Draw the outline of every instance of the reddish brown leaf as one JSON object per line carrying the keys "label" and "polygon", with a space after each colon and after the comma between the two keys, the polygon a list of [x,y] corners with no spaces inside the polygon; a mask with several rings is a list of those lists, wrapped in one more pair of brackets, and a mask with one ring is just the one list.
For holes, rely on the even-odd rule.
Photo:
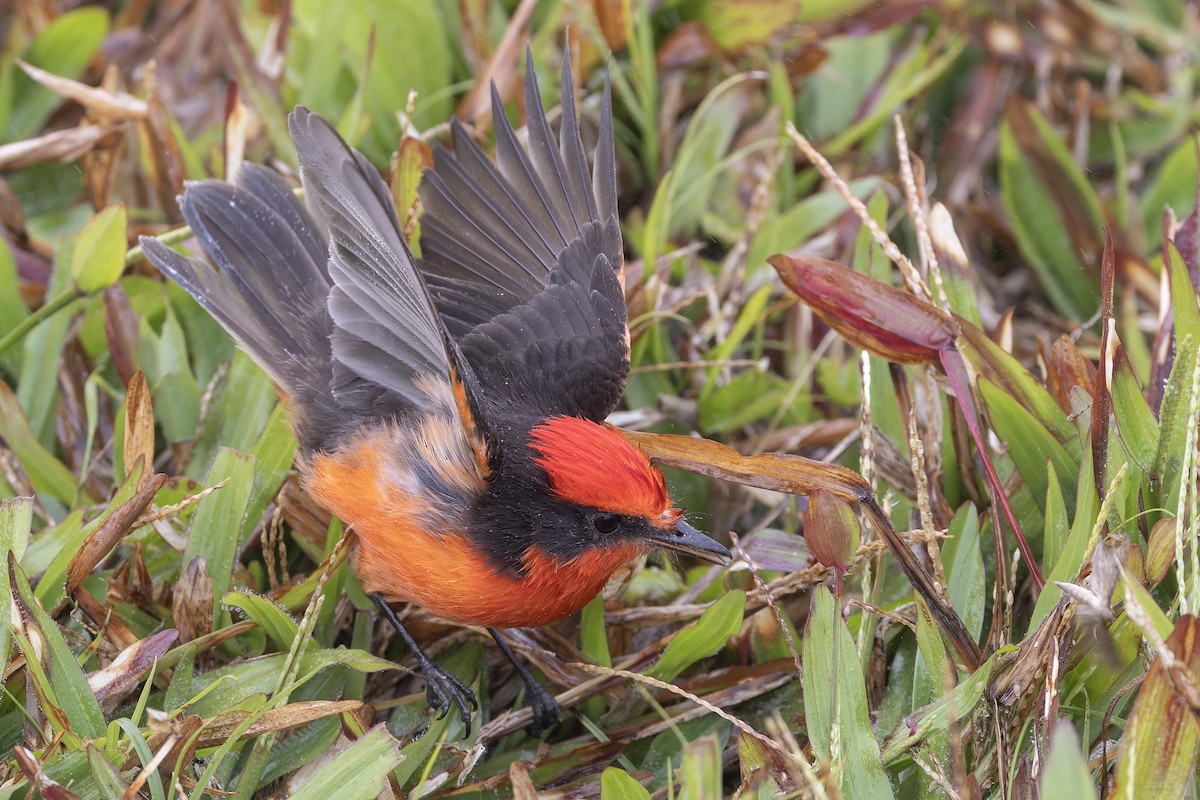
{"label": "reddish brown leaf", "polygon": [[789,454],[767,453],[745,456],[722,444],[709,440],[678,435],[635,432],[622,430],[622,434],[645,452],[656,463],[763,489],[807,496],[822,490],[845,501],[856,502],[872,496],[868,483],[857,473],[839,465],[820,462]]}
{"label": "reddish brown leaf", "polygon": [[1111,382],[1116,341],[1113,332],[1115,322],[1113,318],[1113,307],[1115,272],[1115,259],[1111,233],[1106,229],[1101,274],[1102,324],[1100,367],[1094,384],[1090,433],[1095,483],[1099,498],[1104,499],[1107,483],[1107,472],[1110,417],[1112,409]]}
{"label": "reddish brown leaf", "polygon": [[175,626],[179,631],[181,642],[189,642],[210,632],[212,628],[213,595],[211,582],[207,572],[205,560],[197,555],[188,563],[175,588],[173,608],[173,615]]}
{"label": "reddish brown leaf", "polygon": [[119,379],[127,385],[135,372],[139,369],[138,330],[139,319],[123,287],[118,283],[106,288],[103,293],[105,330],[109,353],[115,370]]}
{"label": "reddish brown leaf", "polygon": [[1090,394],[1094,387],[1096,376],[1095,366],[1083,354],[1069,337],[1062,335],[1052,347],[1047,367],[1047,386],[1064,412],[1068,414],[1074,413],[1070,399],[1071,390],[1077,386],[1083,388]]}
{"label": "reddish brown leaf", "polygon": [[154,458],[154,445],[155,441],[152,399],[144,374],[139,370],[134,373],[127,386],[126,405],[126,421],[123,446],[123,456],[125,475],[132,475],[141,463],[141,485],[145,485],[149,480]]}
{"label": "reddish brown leaf", "polygon": [[854,345],[894,363],[934,363],[941,352],[954,349],[959,330],[958,325],[940,309],[906,292],[827,259],[803,255],[794,257],[780,254],[768,259],[786,285],[831,327]]}
{"label": "reddish brown leaf", "polygon": [[1152,663],[1146,678],[1139,690],[1118,750],[1114,796],[1124,796],[1123,789],[1136,787],[1138,795],[1150,798],[1183,797],[1194,773],[1200,737],[1200,718],[1197,714],[1197,686],[1200,682],[1200,620],[1191,615],[1183,615],[1164,644],[1174,657],[1175,664],[1165,665],[1161,656]]}
{"label": "reddish brown leaf", "polygon": [[167,476],[160,473],[154,475],[131,497],[90,533],[68,566],[66,588],[68,594],[73,593],[85,579],[129,531],[131,526],[149,506],[158,490],[166,483]]}
{"label": "reddish brown leaf", "polygon": [[855,554],[861,539],[861,527],[857,517],[848,503],[822,490],[812,494],[804,520],[804,539],[809,549],[822,565],[844,572],[853,566]]}

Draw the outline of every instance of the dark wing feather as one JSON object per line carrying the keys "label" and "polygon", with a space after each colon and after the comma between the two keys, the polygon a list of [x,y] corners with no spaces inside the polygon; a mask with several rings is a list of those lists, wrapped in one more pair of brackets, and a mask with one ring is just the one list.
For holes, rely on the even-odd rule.
{"label": "dark wing feather", "polygon": [[606,84],[594,169],[589,173],[576,115],[568,56],[563,58],[563,125],[557,142],[546,118],[533,68],[526,69],[529,150],[520,147],[493,86],[493,118],[496,129],[497,153],[495,166],[457,125],[454,129],[454,153],[436,150],[434,171],[428,171],[420,189],[424,206],[421,269],[445,325],[488,390],[488,400],[550,415],[568,414],[603,420],[619,400],[628,372],[627,314],[623,294],[623,250],[617,216],[610,91]]}
{"label": "dark wing feather", "polygon": [[318,214],[314,219],[279,177],[259,166],[244,166],[237,187],[216,180],[189,185],[180,206],[201,245],[221,269],[217,271],[150,238],[141,240],[150,260],[191,294],[228,329],[286,392],[295,415],[296,429],[306,450],[335,448],[344,434],[359,429],[364,420],[398,415],[430,407],[429,379],[463,394],[464,428],[477,452],[486,452],[484,423],[475,417],[481,408],[474,371],[445,331],[402,236],[387,188],[366,158],[350,149],[323,119],[299,107],[289,120],[307,196]]}
{"label": "dark wing feather", "polygon": [[293,399],[301,426],[316,429],[341,416],[326,389],[331,374],[328,336],[333,327],[324,303],[330,286],[326,265],[325,246],[310,215],[279,176],[257,165],[246,165],[240,171],[237,186],[215,180],[189,184],[180,202],[182,212],[203,248],[222,269],[218,270],[182,254],[147,236],[140,240],[148,259],[167,276],[179,284],[240,341],[244,348]]}
{"label": "dark wing feather", "polygon": [[440,327],[428,295],[405,244],[388,191],[374,168],[359,154],[351,150],[324,119],[299,106],[288,121],[296,148],[307,199],[317,207],[329,234],[329,272],[333,285],[327,299],[334,327],[331,336],[334,363],[332,393],[341,406],[363,415],[398,412],[406,406],[419,406],[429,401],[417,382],[426,375],[449,381],[447,356]]}

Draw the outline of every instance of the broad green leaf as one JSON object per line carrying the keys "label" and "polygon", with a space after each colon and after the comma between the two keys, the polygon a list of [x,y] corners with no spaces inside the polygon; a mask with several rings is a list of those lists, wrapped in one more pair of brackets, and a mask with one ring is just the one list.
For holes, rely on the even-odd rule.
{"label": "broad green leaf", "polygon": [[256,459],[256,467],[253,488],[247,504],[246,523],[243,527],[242,540],[249,536],[278,492],[292,466],[297,446],[297,441],[291,427],[286,407],[280,403],[273,408],[257,441],[248,452]]}
{"label": "broad green leaf", "polygon": [[[794,250],[817,234],[846,211],[845,201],[836,192],[829,190],[806,197],[776,216],[769,216],[763,223],[751,242],[746,262],[747,270],[759,269],[765,265],[767,258],[775,253]],[[873,177],[854,180],[849,184],[851,193],[859,199],[864,199],[876,192],[879,187],[879,179]]]}
{"label": "broad green leaf", "polygon": [[1143,393],[1129,361],[1122,350],[1118,349],[1114,360],[1111,387],[1111,400],[1116,432],[1132,462],[1148,475],[1154,466],[1159,435],[1158,423]]}
{"label": "broad green leaf", "polygon": [[183,329],[192,363],[192,372],[197,383],[205,387],[221,365],[232,358],[235,348],[231,336],[189,295],[176,283],[168,281],[164,283],[157,283],[156,297],[161,303],[165,297]]}
{"label": "broad green leaf", "polygon": [[746,594],[738,589],[727,593],[714,603],[694,622],[680,630],[672,639],[666,648],[661,659],[645,673],[650,676],[665,681],[672,680],[691,665],[718,652],[730,638],[741,629]]}
{"label": "broad green leaf", "polygon": [[1161,241],[1164,209],[1172,208],[1178,218],[1183,218],[1195,202],[1196,198],[1198,169],[1197,160],[1197,144],[1193,136],[1188,136],[1178,143],[1158,167],[1157,174],[1145,191],[1140,193],[1142,219],[1147,244],[1154,247]]}
{"label": "broad green leaf", "polygon": [[[100,47],[109,30],[109,17],[105,9],[95,6],[79,8],[62,15],[43,28],[23,57],[28,63],[59,76],[71,79],[79,78]],[[54,109],[63,102],[58,94],[36,83],[19,69],[14,75],[13,97],[14,101],[8,125],[0,135],[0,141],[17,141],[35,135]]]}
{"label": "broad green leaf", "polygon": [[[29,544],[33,517],[32,513],[33,507],[32,497],[18,497],[9,499],[0,499],[0,554],[12,551],[18,562],[22,560]],[[5,615],[0,618],[0,624],[6,624],[9,617]],[[0,603],[4,599],[0,597]]]}
{"label": "broad green leaf", "polygon": [[[0,338],[7,334],[29,315],[29,311],[20,292],[16,263],[8,243],[0,237]],[[19,373],[21,350],[14,347],[0,355],[0,364],[14,374]]]}
{"label": "broad green leaf", "polygon": [[977,384],[988,408],[988,416],[997,435],[1005,445],[1018,471],[1039,505],[1043,505],[1047,490],[1047,462],[1052,463],[1060,480],[1060,488],[1067,506],[1074,506],[1075,488],[1068,478],[1078,473],[1080,459],[1072,456],[1036,418],[997,385],[982,377]]}
{"label": "broad green leaf", "polygon": [[[0,500],[0,556],[7,562],[7,553],[12,552],[18,564],[24,555],[30,538],[32,519],[32,499],[24,497]],[[0,662],[7,663],[11,640],[10,626],[11,622],[12,598],[10,591],[0,592]]]}
{"label": "broad green leaf", "polygon": [[1074,454],[1078,450],[1076,429],[1051,394],[1019,361],[993,341],[978,328],[970,324],[962,324],[963,352],[981,374],[992,380],[1037,419],[1039,423],[1052,433],[1057,441]]}
{"label": "broad green leaf", "polygon": [[639,782],[622,769],[615,767],[607,767],[601,775],[600,788],[600,800],[650,800],[651,796],[648,790]]}
{"label": "broad green leaf", "polygon": [[681,783],[680,796],[681,800],[705,800],[722,795],[722,756],[721,747],[715,735],[709,734],[702,738],[690,742],[684,747],[679,775]]}
{"label": "broad green leaf", "polygon": [[881,755],[883,763],[890,767],[900,762],[910,749],[920,746],[932,736],[948,731],[952,720],[956,721],[971,713],[984,695],[997,655],[1009,654],[1016,648],[1008,647],[998,651],[946,696],[901,722],[894,730],[883,739]]}
{"label": "broad green leaf", "polygon": [[[295,4],[289,42],[289,63],[300,69],[294,85],[300,91],[296,99],[332,119],[341,118],[354,93],[346,88],[365,82],[362,101],[371,123],[367,136],[356,144],[375,162],[382,165],[395,148],[401,132],[396,113],[405,109],[410,90],[418,93],[414,123],[420,130],[445,121],[452,110],[448,88],[452,83],[450,42],[437,6],[418,0],[354,0],[333,5],[315,0],[301,0]],[[368,70],[367,48],[373,34],[376,45]]]}
{"label": "broad green leaf", "polygon": [[[40,602],[46,607],[54,608],[66,598],[65,580],[70,563],[89,535],[114,513],[119,507],[137,492],[141,472],[129,477],[113,494],[103,512],[81,527],[72,523],[75,517],[70,515],[60,526],[62,535],[51,559],[37,581],[36,594]],[[27,562],[24,566],[27,570],[31,566]]]}
{"label": "broad green leaf", "polygon": [[698,12],[698,18],[721,48],[728,51],[738,50],[751,45],[764,43],[781,29],[793,24],[800,10],[799,4],[788,0],[754,0],[750,3],[743,0],[705,0]]}
{"label": "broad green leaf", "polygon": [[[97,739],[105,734],[105,723],[102,711],[75,656],[57,625],[37,600],[24,574],[11,556],[7,572],[13,603],[20,603],[25,628],[29,635],[41,640],[35,645],[25,634],[16,637],[24,652],[27,662],[44,660],[45,674],[49,682],[43,695],[52,697],[65,717],[73,733],[85,739]],[[31,672],[29,680],[38,680],[37,676]]]}
{"label": "broad green leaf", "polygon": [[1011,94],[1000,130],[999,173],[1002,200],[1020,250],[1038,275],[1047,294],[1059,311],[1085,321],[1094,314],[1099,304],[1098,277],[1099,236],[1104,224],[1104,217],[1095,193],[1055,130],[1029,101]]}
{"label": "broad green leaf", "polygon": [[89,743],[85,750],[94,783],[104,797],[122,797],[129,786],[115,765],[101,752],[96,747]]}
{"label": "broad green leaf", "polygon": [[76,477],[41,443],[29,425],[18,399],[4,382],[0,380],[0,435],[20,462],[34,489],[52,496],[69,505],[75,496],[76,488]]}
{"label": "broad green leaf", "polygon": [[[612,663],[609,648],[604,613],[604,599],[602,595],[597,595],[580,611],[580,649],[592,662],[601,666],[611,667]],[[604,697],[598,695],[585,701],[584,708],[589,717],[597,718],[604,713],[605,707]]]}
{"label": "broad green leaf", "polygon": [[[1074,518],[1064,544],[1059,552],[1046,551],[1044,562],[1054,558],[1053,566],[1046,576],[1046,583],[1038,597],[1027,631],[1033,632],[1062,596],[1062,591],[1055,582],[1075,582],[1087,552],[1088,542],[1099,511],[1099,500],[1094,483],[1093,459],[1085,457],[1080,464],[1077,487],[1077,501]],[[1046,518],[1048,522],[1064,519],[1055,512],[1052,516],[1048,507]],[[1048,502],[1059,503],[1058,495],[1048,492]]]}
{"label": "broad green leaf", "polygon": [[1159,504],[1170,510],[1177,508],[1189,426],[1189,406],[1195,393],[1200,391],[1200,387],[1193,382],[1193,376],[1200,361],[1200,337],[1187,336],[1180,340],[1177,346],[1175,361],[1165,387],[1159,413],[1159,436],[1154,465],[1154,474],[1158,479],[1155,489]]}
{"label": "broad green leaf", "polygon": [[1041,797],[1076,798],[1083,800],[1096,797],[1095,788],[1079,740],[1071,723],[1063,718],[1057,725],[1050,745],[1050,754],[1043,771],[1040,786]]}
{"label": "broad green leaf", "polygon": [[1131,594],[1143,613],[1150,621],[1161,638],[1167,638],[1174,627],[1174,623],[1160,607],[1158,603],[1141,583],[1130,575],[1128,571],[1122,570],[1122,584],[1127,592]]}
{"label": "broad green leaf", "polygon": [[257,623],[266,633],[279,650],[287,652],[291,646],[298,632],[298,625],[288,612],[267,598],[241,591],[228,593],[222,602],[227,606],[238,608]]}
{"label": "broad green leaf", "polygon": [[[273,690],[285,665],[287,654],[279,653],[229,664],[195,675],[188,690],[191,694],[187,710],[203,717],[211,716],[234,706],[253,694],[267,694]],[[309,677],[331,667],[342,666],[360,672],[376,672],[398,668],[394,663],[361,650],[339,648],[335,649],[308,650],[299,658],[299,673],[302,678]]]}
{"label": "broad green leaf", "polygon": [[1058,477],[1052,462],[1047,462],[1047,493],[1046,497],[1043,534],[1044,550],[1043,562],[1053,570],[1061,555],[1070,530],[1070,524]]}
{"label": "broad green leaf", "polygon": [[201,475],[207,470],[219,447],[229,447],[245,454],[251,451],[261,434],[277,399],[270,382],[262,371],[240,348],[235,352],[228,371],[217,390],[204,421],[203,431],[197,440],[188,463],[187,474],[194,476]]}
{"label": "broad green leaf", "polygon": [[837,603],[826,587],[820,585],[813,593],[812,608],[803,640],[804,686],[804,705],[808,732],[815,756],[832,762],[834,774],[838,775],[843,797],[891,798],[893,794],[880,758],[879,746],[872,731],[864,681],[854,642],[840,616]]}
{"label": "broad green leaf", "polygon": [[1174,242],[1166,242],[1166,254],[1170,257],[1164,266],[1168,271],[1176,343],[1181,342],[1190,335],[1196,340],[1200,341],[1200,308],[1197,304],[1197,292],[1191,281],[1187,267]]}
{"label": "broad green leaf", "polygon": [[210,488],[227,479],[225,486],[202,499],[196,507],[186,548],[181,563],[187,565],[197,556],[205,559],[214,597],[214,621],[219,618],[221,601],[230,586],[231,576],[247,504],[253,483],[255,464],[253,458],[222,447],[217,453],[206,483]]}
{"label": "broad green leaf", "polygon": [[372,800],[379,795],[385,785],[388,773],[402,761],[400,745],[383,726],[377,726],[325,765],[291,795],[292,800],[326,800],[335,796],[340,800]]}
{"label": "broad green leaf", "polygon": [[986,583],[982,555],[978,514],[973,504],[968,503],[961,506],[949,525],[950,539],[942,545],[941,553],[948,584],[947,589],[951,607],[957,611],[969,633],[977,640],[981,633],[986,602]]}
{"label": "broad green leaf", "polygon": [[[79,307],[77,300],[69,304],[41,322],[23,338],[21,371],[17,378],[16,393],[24,409],[29,428],[46,447],[54,447],[54,415],[58,408],[59,392],[59,365],[71,323]],[[60,247],[54,265],[54,272],[48,296],[55,297],[72,292],[69,269],[72,244],[69,240]]]}
{"label": "broad green leaf", "polygon": [[86,293],[95,293],[116,282],[124,271],[126,247],[126,210],[123,204],[106,207],[88,222],[79,233],[74,247],[71,268],[71,275],[77,286]]}
{"label": "broad green leaf", "polygon": [[260,781],[265,785],[276,781],[306,764],[318,759],[328,752],[341,733],[342,729],[339,717],[331,717],[315,721],[288,732],[286,737],[276,741],[270,752],[270,757]]}

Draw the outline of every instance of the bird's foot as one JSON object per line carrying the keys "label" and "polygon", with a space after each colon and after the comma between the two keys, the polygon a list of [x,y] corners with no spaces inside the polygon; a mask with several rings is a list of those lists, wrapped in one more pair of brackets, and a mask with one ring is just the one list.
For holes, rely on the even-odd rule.
{"label": "bird's foot", "polygon": [[431,661],[427,661],[420,666],[427,685],[426,692],[429,705],[437,711],[439,720],[450,711],[452,706],[457,708],[465,728],[470,729],[472,711],[479,707],[474,693],[451,672]]}
{"label": "bird's foot", "polygon": [[536,738],[541,736],[544,731],[552,727],[558,722],[561,712],[559,705],[551,693],[535,681],[528,681],[527,685],[526,701],[533,715],[533,719],[527,729],[530,735]]}

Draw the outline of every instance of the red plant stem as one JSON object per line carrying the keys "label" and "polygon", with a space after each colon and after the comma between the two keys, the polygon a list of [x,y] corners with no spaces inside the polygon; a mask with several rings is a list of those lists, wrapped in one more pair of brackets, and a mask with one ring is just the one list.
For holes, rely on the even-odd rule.
{"label": "red plant stem", "polygon": [[1024,534],[1009,503],[999,478],[992,465],[975,406],[971,383],[964,359],[958,350],[941,351],[940,359],[979,452],[986,476],[1007,519],[1037,589],[1041,590],[1045,582]]}

